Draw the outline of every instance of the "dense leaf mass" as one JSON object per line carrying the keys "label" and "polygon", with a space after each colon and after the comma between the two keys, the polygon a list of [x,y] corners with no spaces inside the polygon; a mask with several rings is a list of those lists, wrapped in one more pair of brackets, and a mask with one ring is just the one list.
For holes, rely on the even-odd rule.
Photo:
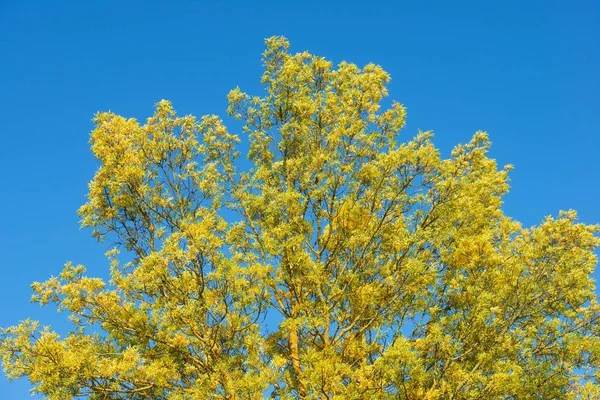
{"label": "dense leaf mass", "polygon": [[145,124],[107,112],[96,114],[90,145],[101,166],[89,186],[88,200],[79,211],[84,227],[90,227],[98,240],[109,244],[110,282],[86,276],[84,267],[68,264],[59,276],[33,285],[35,302],[52,303],[70,315],[74,329],[64,338],[30,320],[4,330],[0,339],[4,370],[10,378],[28,377],[35,392],[53,399],[304,399],[599,399],[600,313],[593,275],[599,227],[579,223],[574,211],[563,212],[527,229],[502,212],[502,197],[508,190],[508,167],[501,169],[487,155],[490,143],[486,134],[478,131],[469,143],[455,147],[449,159],[442,159],[428,132],[420,132],[412,140],[399,133],[405,122],[406,110],[399,102],[381,110],[390,76],[377,65],[358,66],[344,62],[337,65],[307,52],[292,54],[284,37],[266,39],[262,96],[251,96],[236,88],[229,93],[228,114],[242,121],[240,134],[230,133],[218,116],[178,117],[169,101],[161,101]]}

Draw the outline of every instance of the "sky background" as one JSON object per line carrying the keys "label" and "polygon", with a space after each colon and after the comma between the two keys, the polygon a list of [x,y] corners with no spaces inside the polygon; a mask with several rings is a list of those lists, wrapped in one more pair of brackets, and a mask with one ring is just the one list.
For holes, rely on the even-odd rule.
{"label": "sky background", "polygon": [[[600,1],[409,1],[242,1],[101,1],[0,1],[0,237],[0,326],[7,327],[28,316],[64,330],[66,317],[51,307],[42,308],[29,302],[31,283],[58,274],[67,260],[87,265],[90,275],[107,276],[108,264],[102,254],[109,248],[95,243],[88,230],[80,230],[76,209],[84,203],[87,187],[98,165],[89,150],[88,140],[93,113],[108,110],[144,121],[152,112],[153,104],[163,98],[170,99],[180,114],[225,114],[227,91],[237,86],[252,94],[260,94],[261,56],[266,36],[287,35],[293,52],[306,50],[338,62],[345,60],[361,65],[374,61],[391,74],[390,96],[408,108],[408,124],[399,136],[409,139],[419,130],[434,130],[436,143],[446,156],[454,144],[467,141],[476,130],[487,130],[493,143],[491,154],[501,165],[513,163],[511,191],[505,198],[505,212],[529,226],[562,209],[577,209],[582,222],[599,223],[600,167],[598,122],[600,103]],[[9,382],[0,373],[0,399],[31,399],[26,381]]]}

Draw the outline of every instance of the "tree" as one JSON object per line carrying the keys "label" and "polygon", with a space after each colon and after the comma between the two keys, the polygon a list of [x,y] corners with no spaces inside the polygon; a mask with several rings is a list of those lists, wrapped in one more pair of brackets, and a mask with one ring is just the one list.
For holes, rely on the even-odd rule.
{"label": "tree", "polygon": [[[110,261],[111,282],[86,276],[84,267],[67,264],[59,276],[33,285],[33,301],[67,310],[74,325],[65,338],[31,320],[3,330],[0,343],[4,370],[9,378],[27,377],[36,391],[52,399],[259,399],[524,399],[595,398],[599,397],[600,311],[592,275],[600,227],[579,223],[573,210],[526,229],[502,212],[502,197],[508,190],[508,167],[499,170],[487,153],[490,143],[486,134],[478,131],[468,144],[456,146],[449,159],[442,159],[427,131],[408,141],[397,141],[407,113],[398,102],[381,112],[390,76],[377,65],[358,66],[343,62],[334,69],[331,62],[308,53],[290,54],[285,37],[266,39],[262,97],[253,97],[236,88],[228,94],[228,114],[243,122],[242,135],[230,133],[217,116],[177,116],[169,101],[161,101],[145,124],[107,112],[96,114],[90,145],[101,165],[89,187],[88,201],[78,212],[97,240],[115,244],[107,256]],[[239,159],[239,151],[247,144],[248,163]]]}

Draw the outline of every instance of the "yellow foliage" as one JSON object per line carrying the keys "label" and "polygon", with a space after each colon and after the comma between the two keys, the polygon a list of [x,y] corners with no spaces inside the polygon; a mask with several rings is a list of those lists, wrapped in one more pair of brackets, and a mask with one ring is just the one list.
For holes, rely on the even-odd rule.
{"label": "yellow foliage", "polygon": [[[267,394],[277,399],[599,399],[600,313],[592,272],[596,266],[599,228],[578,222],[575,211],[565,211],[528,229],[503,214],[501,197],[508,192],[508,166],[500,169],[487,154],[491,141],[482,131],[443,160],[428,131],[400,143],[398,132],[405,126],[406,110],[399,102],[381,110],[390,77],[379,65],[334,64],[307,52],[292,54],[284,37],[266,39],[262,95],[250,96],[237,87],[229,93],[227,114],[242,121],[240,134],[231,133],[217,116],[177,116],[170,102],[162,100],[144,124],[107,112],[96,114],[90,144],[101,165],[89,186],[88,201],[79,209],[83,227],[92,228],[95,238],[113,245],[107,255],[112,276],[109,282],[85,276],[85,267],[68,264],[58,276],[33,285],[33,301],[67,312],[74,325],[71,333],[64,338],[30,320],[1,331],[0,348],[4,370],[9,378],[28,377],[35,392],[51,399],[260,399]],[[237,160],[246,144],[250,166]]]}

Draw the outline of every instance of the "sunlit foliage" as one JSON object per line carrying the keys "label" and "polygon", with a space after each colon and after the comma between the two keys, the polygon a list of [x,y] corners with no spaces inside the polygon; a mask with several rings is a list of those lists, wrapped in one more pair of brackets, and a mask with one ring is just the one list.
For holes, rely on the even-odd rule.
{"label": "sunlit foliage", "polygon": [[33,285],[33,301],[53,305],[70,314],[74,327],[65,338],[28,320],[2,331],[1,352],[5,373],[11,378],[28,377],[34,391],[52,399],[260,399],[599,399],[600,313],[593,274],[599,227],[579,223],[573,210],[545,218],[537,227],[525,228],[502,212],[502,196],[508,192],[508,167],[500,168],[487,155],[490,144],[487,134],[478,131],[469,143],[456,146],[448,160],[441,157],[428,131],[411,138],[403,131],[407,111],[399,102],[382,109],[390,76],[378,65],[334,64],[307,52],[292,54],[284,37],[266,39],[262,95],[252,96],[237,88],[228,93],[228,115],[240,120],[240,132],[230,132],[218,116],[177,116],[170,102],[161,100],[145,124],[106,111],[95,116],[90,148],[101,164],[89,187],[88,201],[79,210],[83,226],[91,228],[96,239],[115,248],[107,253],[111,274],[110,282],[86,276],[84,267],[68,264],[58,276]]}

